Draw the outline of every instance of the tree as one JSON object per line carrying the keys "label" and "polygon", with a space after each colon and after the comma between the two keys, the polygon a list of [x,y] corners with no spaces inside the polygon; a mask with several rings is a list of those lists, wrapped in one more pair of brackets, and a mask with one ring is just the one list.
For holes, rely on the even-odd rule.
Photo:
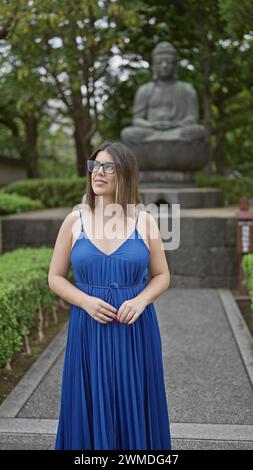
{"label": "tree", "polygon": [[[251,99],[248,93],[251,81],[250,61],[247,50],[249,40],[244,38],[242,42],[234,41],[227,28],[226,17],[221,14],[219,0],[185,0],[184,2],[161,0],[157,3],[153,0],[138,1],[135,5],[135,16],[139,18],[133,28],[126,28],[122,30],[123,46],[119,52],[127,64],[120,69],[119,80],[121,71],[127,72],[129,77],[129,85],[136,83],[135,74],[139,75],[139,70],[130,66],[133,60],[137,61],[150,60],[151,52],[156,43],[164,40],[171,41],[178,51],[181,58],[181,66],[179,72],[179,78],[191,82],[197,89],[200,100],[201,120],[209,132],[212,147],[211,164],[208,168],[209,173],[214,170],[224,174],[227,167],[239,164],[235,154],[239,148],[234,147],[234,154],[232,159],[233,149],[231,142],[236,142],[231,133],[238,132],[240,126],[245,135],[245,122],[249,115],[251,107]],[[125,89],[126,85],[121,84],[119,89]],[[118,104],[118,109],[124,106],[122,102]],[[129,96],[133,96],[133,91],[128,90]],[[243,158],[248,158],[247,153],[243,152]],[[125,113],[130,118],[128,107]],[[236,9],[235,1],[231,8]],[[111,105],[107,103],[106,107],[110,109]],[[245,98],[240,101],[241,95]]]}

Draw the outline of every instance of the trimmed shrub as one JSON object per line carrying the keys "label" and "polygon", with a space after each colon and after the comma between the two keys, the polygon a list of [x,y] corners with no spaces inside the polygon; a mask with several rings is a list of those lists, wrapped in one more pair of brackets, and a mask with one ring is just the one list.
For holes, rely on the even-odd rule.
{"label": "trimmed shrub", "polygon": [[241,195],[250,199],[253,198],[253,179],[249,177],[244,176],[236,178],[229,178],[225,176],[214,175],[212,176],[208,176],[202,173],[198,173],[196,177],[198,186],[201,187],[213,187],[221,189],[224,195],[225,204],[239,204]]}
{"label": "trimmed shrub", "polygon": [[253,253],[249,253],[251,254],[246,254],[243,256],[242,263],[242,267],[244,272],[245,278],[243,282],[247,289],[249,293],[251,300],[251,309],[253,312]]}
{"label": "trimmed shrub", "polygon": [[45,208],[42,202],[38,200],[33,200],[26,196],[21,195],[14,193],[10,194],[0,191],[0,215],[6,215],[15,213],[19,213]]}
{"label": "trimmed shrub", "polygon": [[[50,262],[52,255],[52,248],[43,247],[41,248],[20,248],[14,251],[6,253],[0,256],[0,342],[1,346],[0,351],[0,368],[9,364],[14,353],[21,350],[25,341],[26,346],[28,343],[28,337],[30,330],[33,325],[37,326],[39,340],[43,341],[43,314],[45,310],[53,307],[58,297],[48,286],[48,271]],[[72,271],[70,271],[69,281],[72,277]]]}
{"label": "trimmed shrub", "polygon": [[81,201],[83,195],[86,191],[86,177],[72,177],[70,178],[63,178],[31,179],[21,180],[11,183],[3,188],[2,191],[6,193],[14,193],[41,201],[41,202],[45,208],[64,207],[72,207],[77,204],[78,201]]}

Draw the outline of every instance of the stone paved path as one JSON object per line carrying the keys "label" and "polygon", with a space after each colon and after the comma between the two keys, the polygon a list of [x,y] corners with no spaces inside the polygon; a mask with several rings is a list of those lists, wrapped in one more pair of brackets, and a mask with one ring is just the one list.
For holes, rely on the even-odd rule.
{"label": "stone paved path", "polygon": [[[155,303],[158,315],[163,347],[163,359],[172,438],[172,449],[253,449],[253,341],[229,289],[184,289],[170,288]],[[0,449],[53,449],[59,409],[61,380],[67,329],[67,324],[50,345],[33,365],[0,407]]]}

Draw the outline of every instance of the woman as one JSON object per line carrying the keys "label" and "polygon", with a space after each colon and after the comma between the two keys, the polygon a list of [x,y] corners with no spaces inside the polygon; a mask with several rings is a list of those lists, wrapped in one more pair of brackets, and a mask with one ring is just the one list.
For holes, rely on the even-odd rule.
{"label": "woman", "polygon": [[[169,422],[164,380],[161,340],[157,317],[153,301],[169,287],[170,275],[159,230],[154,218],[144,210],[135,210],[141,200],[138,190],[138,169],[137,160],[128,147],[119,142],[105,142],[96,149],[88,162],[86,204],[67,215],[59,231],[49,269],[48,282],[51,289],[71,305],[62,381],[60,414],[55,445],[55,450],[61,449],[100,450],[106,449],[125,450],[171,450]],[[75,286],[67,280],[70,263],[73,267]],[[116,224],[116,238],[112,239],[115,232],[110,228]],[[101,238],[94,237],[100,229]],[[134,211],[138,217],[132,217]],[[148,274],[151,280],[148,284]]]}

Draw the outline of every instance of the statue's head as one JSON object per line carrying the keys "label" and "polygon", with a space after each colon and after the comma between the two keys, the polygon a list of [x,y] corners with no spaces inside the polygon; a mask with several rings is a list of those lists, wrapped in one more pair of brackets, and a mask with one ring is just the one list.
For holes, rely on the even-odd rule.
{"label": "statue's head", "polygon": [[154,80],[158,79],[167,79],[176,78],[176,74],[178,65],[178,55],[176,49],[168,42],[159,42],[155,47],[152,52],[152,63],[151,68],[152,66],[153,76]]}

